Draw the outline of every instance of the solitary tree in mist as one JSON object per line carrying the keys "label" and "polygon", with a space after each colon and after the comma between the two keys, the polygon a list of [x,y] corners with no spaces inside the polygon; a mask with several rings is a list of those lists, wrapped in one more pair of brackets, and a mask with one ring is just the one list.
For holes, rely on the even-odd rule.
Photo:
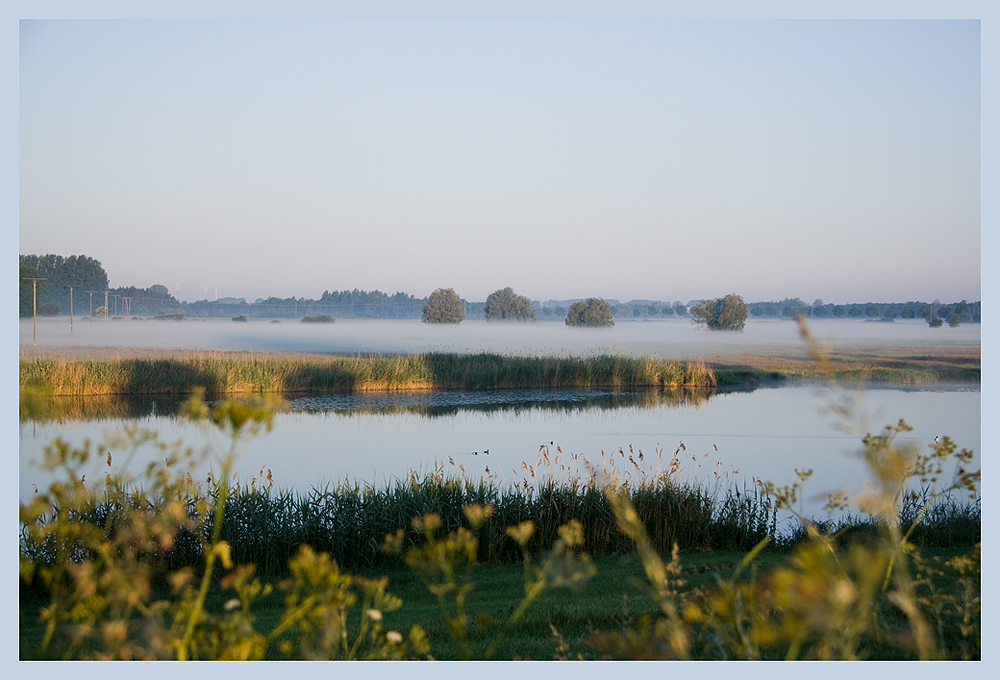
{"label": "solitary tree in mist", "polygon": [[601,327],[614,325],[613,317],[610,305],[604,300],[600,298],[590,298],[584,301],[577,302],[570,306],[565,323],[570,326]]}
{"label": "solitary tree in mist", "polygon": [[726,330],[743,331],[748,312],[748,306],[738,294],[729,294],[724,297],[711,300],[703,300],[691,309],[692,323],[706,326],[711,330]]}
{"label": "solitary tree in mist", "polygon": [[537,319],[537,311],[531,308],[530,301],[527,297],[516,294],[510,286],[496,291],[489,295],[485,303],[484,310],[487,321],[501,320],[532,321]]}
{"label": "solitary tree in mist", "polygon": [[459,323],[465,319],[465,311],[461,300],[452,288],[444,289],[438,288],[430,295],[422,311],[422,321],[426,323]]}

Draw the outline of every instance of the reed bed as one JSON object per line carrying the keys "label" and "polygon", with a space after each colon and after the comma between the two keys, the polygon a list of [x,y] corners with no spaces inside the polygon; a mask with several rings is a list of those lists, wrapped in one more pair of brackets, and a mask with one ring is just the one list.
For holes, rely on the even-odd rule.
{"label": "reed bed", "polygon": [[[352,569],[384,566],[397,560],[380,549],[387,535],[403,529],[408,545],[416,545],[421,539],[411,523],[414,518],[436,512],[442,519],[443,532],[460,528],[465,521],[462,508],[474,504],[492,506],[493,514],[479,532],[479,561],[492,564],[510,564],[524,559],[519,548],[505,529],[531,520],[536,528],[528,547],[533,554],[540,554],[557,540],[559,527],[576,518],[584,525],[584,552],[596,555],[631,554],[635,544],[618,529],[610,503],[597,484],[574,481],[558,483],[549,480],[533,486],[504,487],[491,479],[466,480],[437,474],[415,475],[379,490],[346,484],[298,493],[253,485],[233,489],[224,509],[221,538],[229,544],[235,563],[254,564],[260,573],[281,574],[302,544],[330,554],[342,567]],[[661,482],[630,490],[634,504],[658,550],[667,554],[675,542],[684,550],[725,548],[747,550],[767,535],[770,515],[761,499],[745,517],[738,536],[729,526],[741,499],[730,494],[717,501],[701,487]],[[168,558],[169,566],[175,568],[199,561],[198,540],[181,540]],[[103,526],[115,511],[109,504],[97,504],[79,519],[93,521]],[[24,553],[44,562],[45,546],[22,546]],[[212,534],[213,518],[206,516],[201,526],[206,537]]]}
{"label": "reed bed", "polygon": [[[466,522],[462,508],[471,505],[491,505],[493,513],[479,531],[478,561],[496,565],[516,563],[524,557],[505,529],[529,520],[536,528],[527,548],[531,554],[540,555],[557,539],[559,527],[576,518],[583,525],[583,552],[594,555],[629,555],[636,545],[619,529],[612,509],[599,484],[575,479],[503,486],[494,479],[462,479],[439,470],[420,477],[415,473],[380,490],[346,483],[300,493],[260,485],[263,479],[231,489],[224,512],[220,538],[229,544],[235,564],[253,564],[261,574],[281,575],[302,544],[327,553],[344,569],[380,568],[395,564],[397,559],[380,549],[387,535],[403,529],[407,546],[419,544],[421,538],[412,525],[413,518],[435,513],[442,518],[442,534],[457,529]],[[675,543],[685,552],[716,551],[746,552],[769,536],[777,549],[789,549],[807,539],[803,528],[778,537],[773,506],[754,490],[675,482],[665,473],[631,486],[623,483],[657,553],[668,554]],[[948,500],[932,506],[912,535],[914,545],[949,547],[972,545],[981,540],[980,504],[963,504]],[[835,522],[816,522],[848,542],[877,537],[880,529],[869,516],[846,516]],[[197,537],[180,535],[164,566],[173,569],[199,563],[202,543]],[[120,507],[111,503],[94,503],[78,519],[104,526]],[[22,535],[21,553],[38,562],[46,561],[47,547],[26,544]],[[212,516],[205,516],[200,528],[206,538],[213,530]],[[156,506],[156,500],[144,498],[139,490],[132,504]],[[902,526],[909,527],[906,508],[900,508]],[[196,508],[199,499],[191,497],[188,506]]]}
{"label": "reed bed", "polygon": [[209,353],[165,359],[135,358],[98,359],[22,358],[19,364],[19,386],[41,389],[54,396],[187,394],[202,386],[209,395],[260,393],[380,391],[427,389],[581,388],[627,389],[641,387],[714,386],[718,383],[713,371],[700,362],[691,363],[606,355],[592,358],[514,357],[483,353],[474,355],[434,354],[356,357],[297,357],[232,353]]}

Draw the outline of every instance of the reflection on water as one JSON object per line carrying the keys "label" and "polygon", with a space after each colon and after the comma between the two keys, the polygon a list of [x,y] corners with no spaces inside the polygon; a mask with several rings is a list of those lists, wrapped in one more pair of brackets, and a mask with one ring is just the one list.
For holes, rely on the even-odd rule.
{"label": "reflection on water", "polygon": [[[627,392],[604,390],[562,389],[535,389],[460,391],[435,390],[317,394],[286,398],[291,412],[322,413],[412,414],[433,417],[451,415],[465,410],[481,412],[515,412],[536,408],[554,410],[607,410],[632,407],[643,408],[694,406],[703,403],[719,392],[737,391],[737,388],[668,388],[636,390]],[[168,417],[178,415],[181,403],[180,399],[148,396],[99,395],[86,397],[58,397],[52,399],[52,410],[42,419],[60,422],[72,421],[133,420],[161,416]]]}
{"label": "reflection on water", "polygon": [[703,403],[715,394],[716,390],[692,389],[642,390],[627,392],[592,390],[562,390],[531,389],[527,390],[461,391],[431,391],[400,393],[365,393],[309,396],[290,400],[292,411],[319,412],[355,412],[389,414],[394,413],[409,413],[431,417],[452,415],[462,411],[472,411],[484,413],[516,413],[534,409],[557,411],[609,410],[623,408],[681,407]]}
{"label": "reflection on water", "polygon": [[[654,469],[662,449],[664,463],[683,442],[684,479],[731,483],[750,487],[755,476],[782,484],[793,482],[795,468],[812,468],[805,508],[818,512],[825,502],[822,492],[845,488],[859,491],[868,473],[857,455],[862,434],[841,431],[837,417],[822,408],[830,404],[830,394],[813,384],[801,384],[744,392],[718,392],[710,396],[686,392],[514,391],[389,393],[311,396],[292,399],[292,410],[276,417],[274,430],[249,443],[237,470],[245,481],[269,468],[278,487],[302,491],[346,480],[383,487],[407,476],[408,471],[427,472],[439,467],[471,477],[492,476],[503,484],[523,477],[523,463],[535,466],[542,444],[567,461],[576,455],[595,463],[606,453],[623,451],[618,463],[627,462],[631,445],[637,463]],[[940,435],[949,435],[957,445],[980,453],[980,394],[976,386],[938,386],[930,388],[900,387],[867,390],[861,409],[869,418],[866,425],[872,433],[903,418],[916,429],[900,439],[924,448]],[[28,461],[40,458],[43,446],[58,435],[79,446],[86,439],[97,442],[108,432],[133,419],[170,441],[181,439],[198,450],[207,441],[200,429],[175,417],[178,400],[146,399],[128,405],[130,415],[102,420],[25,423],[20,428],[20,493],[24,496],[48,482]],[[103,479],[101,461],[96,461],[87,479]],[[155,452],[139,454],[134,463],[143,466]],[[81,404],[79,413],[93,413]]]}

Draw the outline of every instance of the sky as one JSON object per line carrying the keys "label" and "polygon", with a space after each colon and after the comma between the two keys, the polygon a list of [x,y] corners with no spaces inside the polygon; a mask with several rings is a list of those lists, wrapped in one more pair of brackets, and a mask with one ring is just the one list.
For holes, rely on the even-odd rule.
{"label": "sky", "polygon": [[591,297],[688,301],[735,292],[752,301],[797,297],[835,302],[981,299],[981,26],[978,20],[477,19],[220,19],[179,20],[21,20],[18,53],[18,247],[21,254],[87,255],[101,261],[113,287],[164,285],[181,301],[227,297],[319,297],[325,290],[362,289],[425,295],[449,286],[467,300],[482,300],[502,286],[537,300]]}

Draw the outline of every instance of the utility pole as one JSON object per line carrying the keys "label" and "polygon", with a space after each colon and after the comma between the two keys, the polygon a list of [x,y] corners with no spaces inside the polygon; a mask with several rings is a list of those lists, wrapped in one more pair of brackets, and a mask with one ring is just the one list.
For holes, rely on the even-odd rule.
{"label": "utility pole", "polygon": [[106,320],[108,317],[108,301],[109,291],[104,291],[105,295],[105,304],[104,306],[105,310],[105,314]]}
{"label": "utility pole", "polygon": [[45,278],[25,277],[25,280],[31,280],[33,284],[33,345],[36,340],[36,330],[37,308],[37,282],[40,281],[46,280]]}
{"label": "utility pole", "polygon": [[89,318],[92,322],[93,314],[93,294],[101,291],[86,291],[89,293],[90,299],[90,311]]}
{"label": "utility pole", "polygon": [[73,314],[74,316],[73,307],[73,292],[74,286],[70,285],[66,285],[64,288],[69,288],[71,296],[70,303],[70,313],[71,331],[71,335],[73,332]]}

